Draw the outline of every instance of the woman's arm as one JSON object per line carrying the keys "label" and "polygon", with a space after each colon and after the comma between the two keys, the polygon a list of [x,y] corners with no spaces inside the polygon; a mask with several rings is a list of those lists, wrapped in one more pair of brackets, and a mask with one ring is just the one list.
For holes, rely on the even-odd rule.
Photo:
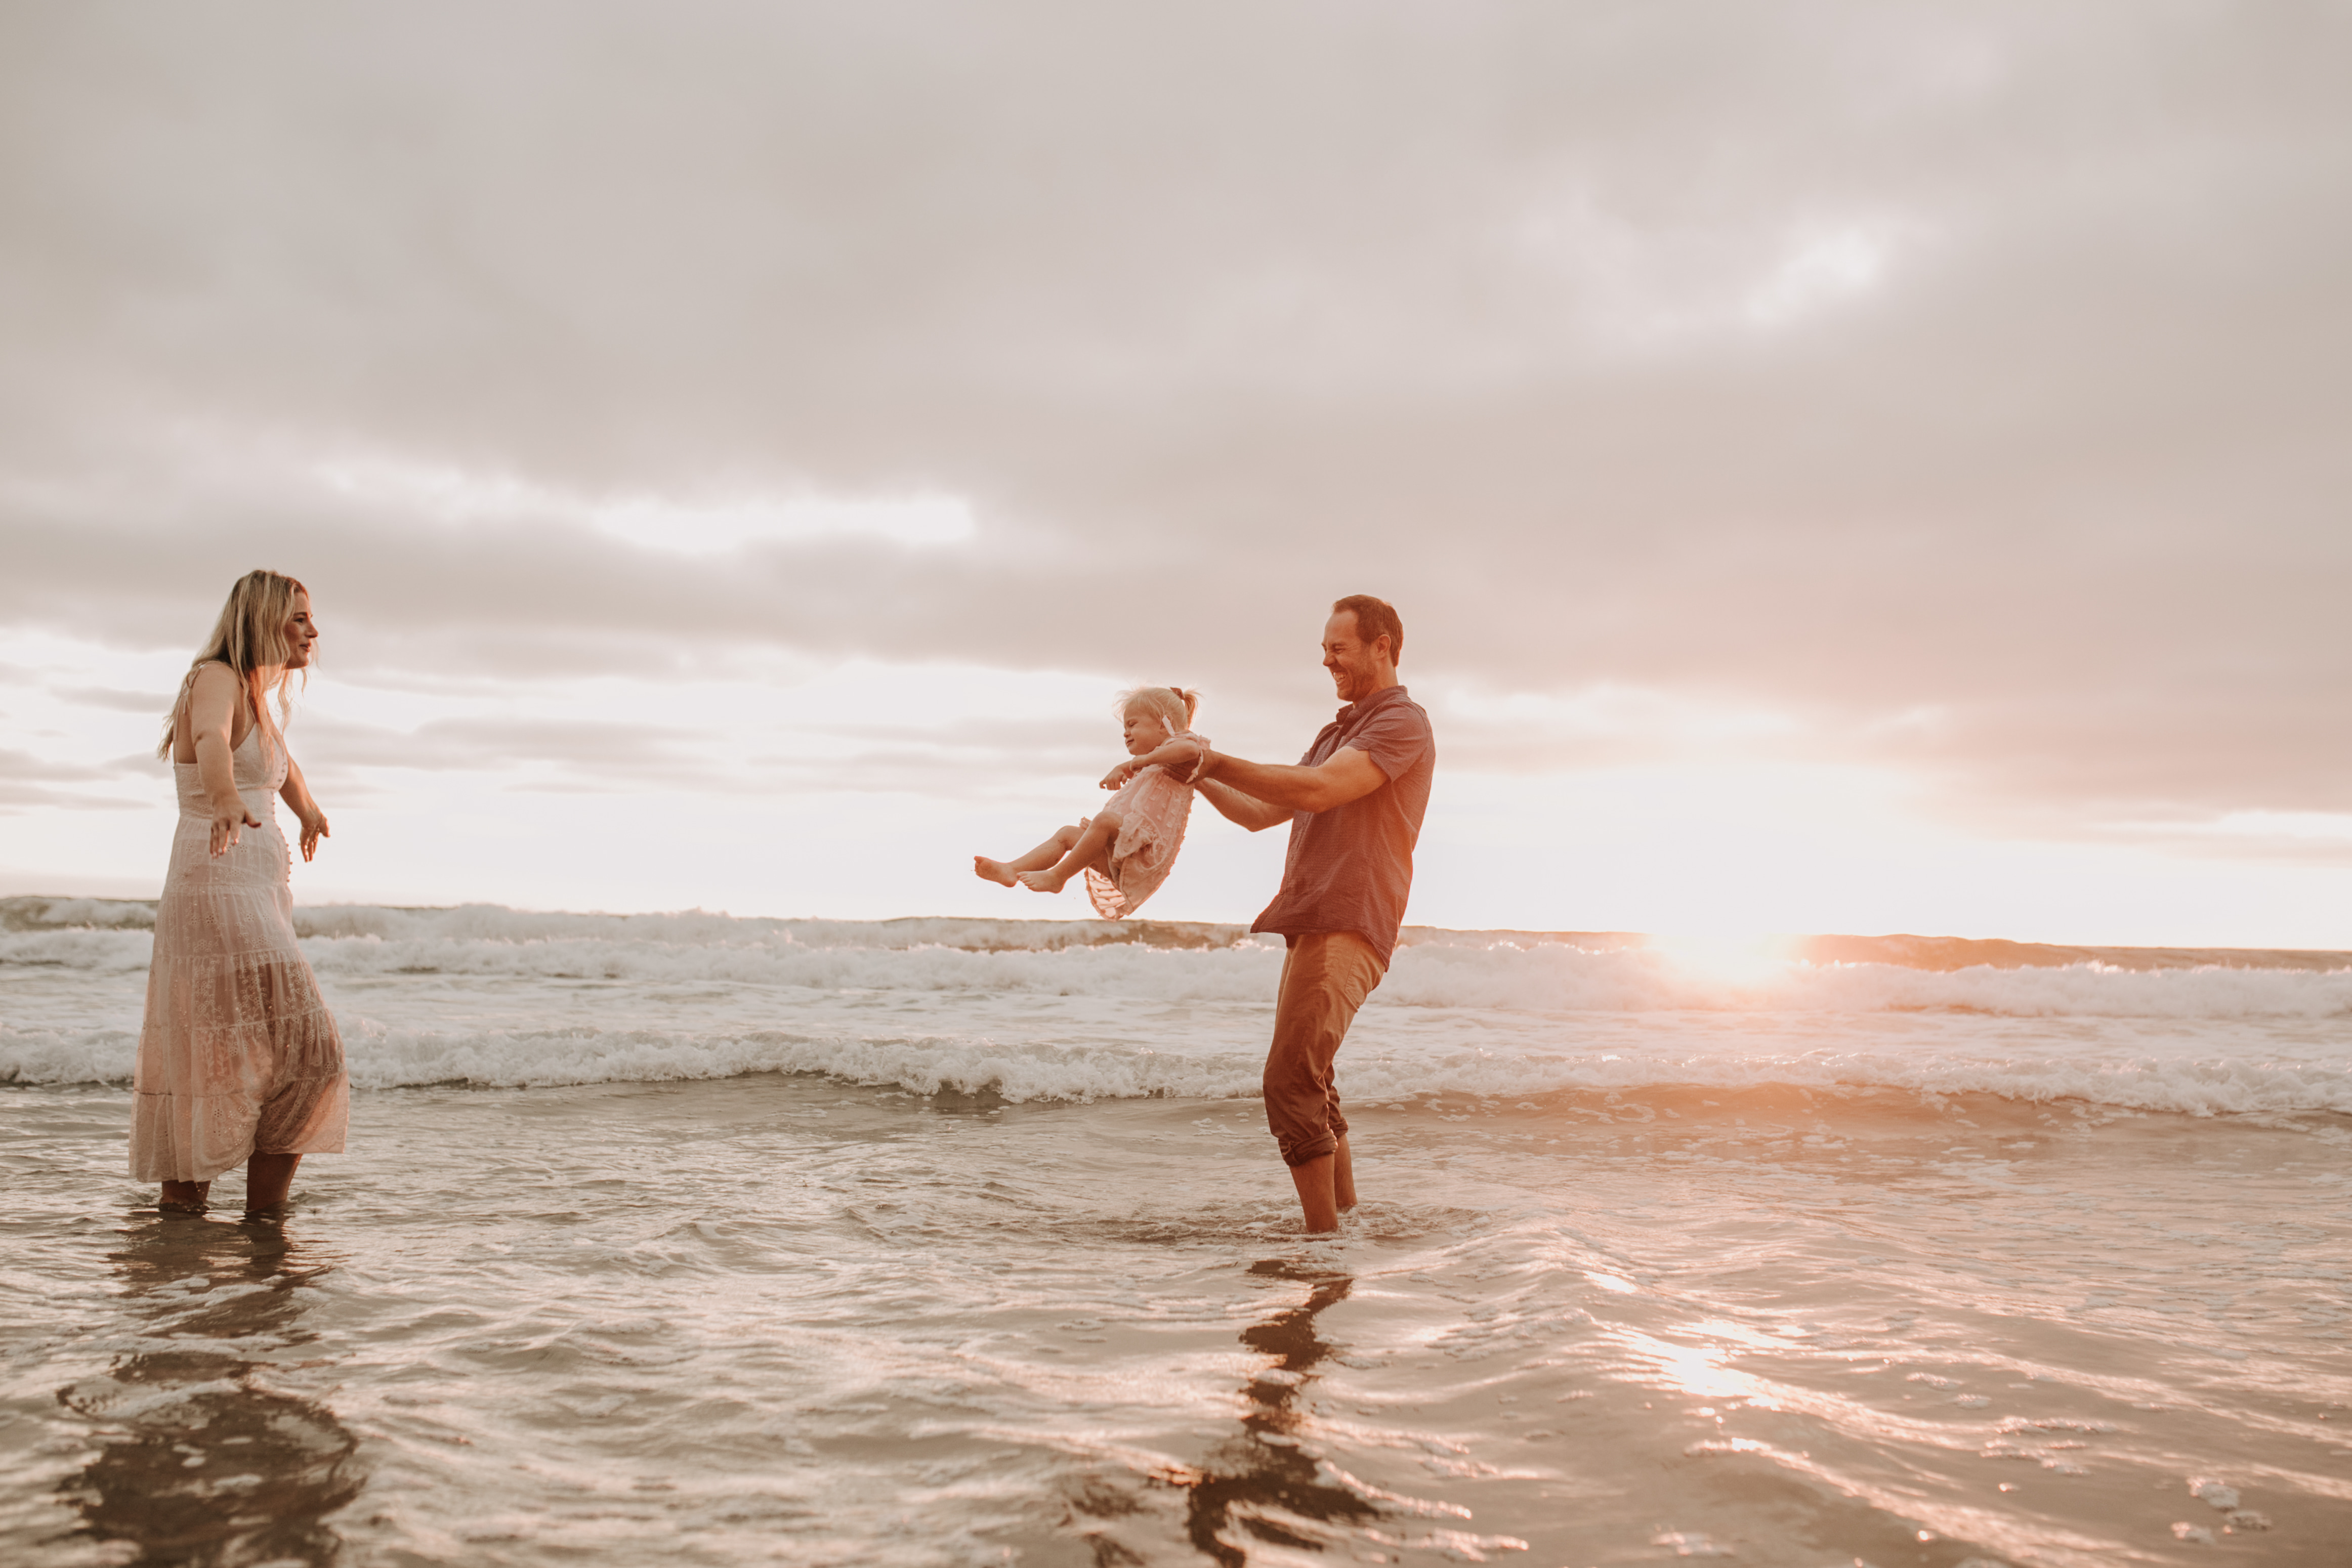
{"label": "woman's arm", "polygon": [[280,789],[280,796],[298,817],[301,829],[299,842],[302,857],[306,862],[313,860],[320,839],[331,836],[328,821],[309,792],[301,770],[289,754],[287,779]]}
{"label": "woman's arm", "polygon": [[235,784],[231,736],[242,695],[240,683],[225,664],[208,664],[195,674],[189,695],[188,715],[201,784],[207,800],[210,819],[209,852],[215,859],[239,841],[243,826],[261,827],[260,820],[247,809]]}

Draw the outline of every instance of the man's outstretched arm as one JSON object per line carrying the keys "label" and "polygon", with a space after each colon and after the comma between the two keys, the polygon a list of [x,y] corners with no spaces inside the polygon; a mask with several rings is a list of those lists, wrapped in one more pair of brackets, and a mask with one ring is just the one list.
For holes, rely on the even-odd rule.
{"label": "man's outstretched arm", "polygon": [[1254,832],[1291,821],[1291,811],[1255,799],[1221,782],[1203,780],[1197,784],[1198,792],[1225,818]]}
{"label": "man's outstretched arm", "polygon": [[1367,752],[1349,746],[1316,766],[1259,764],[1210,750],[1203,755],[1193,780],[1220,813],[1254,832],[1289,820],[1296,810],[1324,811],[1364,797],[1389,781]]}

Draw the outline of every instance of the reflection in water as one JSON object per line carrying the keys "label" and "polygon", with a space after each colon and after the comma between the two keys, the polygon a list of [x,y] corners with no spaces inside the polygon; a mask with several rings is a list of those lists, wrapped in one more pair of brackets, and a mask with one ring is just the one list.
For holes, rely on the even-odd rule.
{"label": "reflection in water", "polygon": [[1381,1511],[1360,1494],[1319,1479],[1318,1463],[1295,1444],[1304,1419],[1294,1407],[1313,1375],[1310,1370],[1332,1354],[1332,1347],[1315,1334],[1314,1321],[1326,1309],[1347,1297],[1354,1281],[1347,1274],[1305,1270],[1276,1260],[1253,1264],[1250,1273],[1306,1283],[1312,1288],[1307,1301],[1243,1332],[1242,1343],[1276,1360],[1247,1386],[1254,1408],[1243,1418],[1244,1435],[1213,1449],[1190,1487],[1186,1530],[1194,1546],[1226,1568],[1240,1568],[1248,1553],[1230,1537],[1235,1528],[1265,1542],[1297,1550],[1320,1550],[1325,1542],[1299,1528],[1308,1521],[1361,1522],[1379,1517]]}
{"label": "reflection in water", "polygon": [[332,1263],[268,1222],[222,1224],[172,1218],[134,1225],[113,1260],[139,1322],[139,1345],[109,1371],[58,1391],[61,1403],[100,1425],[104,1448],[61,1491],[83,1519],[79,1534],[136,1548],[129,1563],[224,1568],[268,1563],[333,1563],[342,1545],[326,1518],[352,1500],[362,1485],[354,1437],[323,1405],[254,1385],[260,1355],[309,1339],[298,1326],[305,1286]]}

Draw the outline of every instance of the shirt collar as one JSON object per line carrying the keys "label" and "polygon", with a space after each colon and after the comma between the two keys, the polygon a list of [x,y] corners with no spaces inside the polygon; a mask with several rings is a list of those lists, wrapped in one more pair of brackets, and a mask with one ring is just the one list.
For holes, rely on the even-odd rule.
{"label": "shirt collar", "polygon": [[1340,708],[1335,716],[1335,722],[1345,723],[1355,717],[1386,705],[1391,699],[1401,700],[1405,699],[1407,689],[1404,685],[1400,684],[1373,694]]}

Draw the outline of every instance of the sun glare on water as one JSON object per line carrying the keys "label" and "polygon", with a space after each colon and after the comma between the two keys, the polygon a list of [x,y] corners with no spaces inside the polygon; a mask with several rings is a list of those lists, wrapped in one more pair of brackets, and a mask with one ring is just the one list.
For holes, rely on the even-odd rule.
{"label": "sun glare on water", "polygon": [[1728,986],[1754,985],[1770,979],[1783,971],[1794,956],[1792,939],[1785,936],[1748,933],[1685,933],[1654,935],[1646,939],[1646,949],[1660,954],[1678,969],[1697,978]]}

